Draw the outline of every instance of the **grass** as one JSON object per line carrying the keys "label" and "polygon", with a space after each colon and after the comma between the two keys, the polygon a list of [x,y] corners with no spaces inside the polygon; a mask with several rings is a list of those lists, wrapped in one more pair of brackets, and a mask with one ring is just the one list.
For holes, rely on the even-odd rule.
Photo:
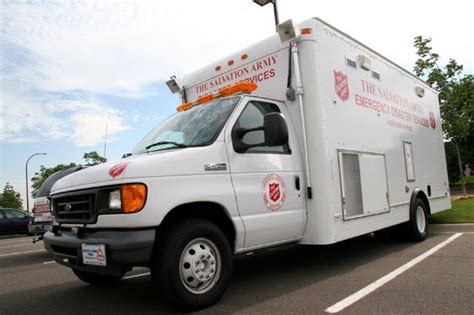
{"label": "grass", "polygon": [[452,201],[452,209],[431,215],[430,218],[430,223],[438,224],[441,223],[474,223],[474,198],[470,198],[468,199],[461,199]]}

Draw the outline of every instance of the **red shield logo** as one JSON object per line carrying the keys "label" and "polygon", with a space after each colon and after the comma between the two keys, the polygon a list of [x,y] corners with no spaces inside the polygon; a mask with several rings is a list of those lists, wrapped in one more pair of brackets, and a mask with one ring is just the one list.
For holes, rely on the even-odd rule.
{"label": "red shield logo", "polygon": [[342,101],[346,101],[349,97],[349,88],[347,75],[344,75],[342,72],[333,70],[334,75],[334,79],[335,89],[336,93],[338,96]]}
{"label": "red shield logo", "polygon": [[113,178],[115,178],[121,175],[124,171],[128,165],[130,163],[121,163],[119,164],[118,164],[109,169],[109,170],[108,174]]}
{"label": "red shield logo", "polygon": [[275,202],[279,200],[281,196],[280,189],[280,185],[277,183],[272,183],[268,185],[269,189],[269,196],[272,201]]}
{"label": "red shield logo", "polygon": [[265,178],[262,184],[262,192],[264,204],[266,208],[272,211],[276,211],[283,207],[286,200],[286,191],[285,184],[283,178],[276,174],[268,174]]}
{"label": "red shield logo", "polygon": [[433,129],[437,128],[436,127],[436,121],[435,114],[432,112],[430,112],[430,124]]}

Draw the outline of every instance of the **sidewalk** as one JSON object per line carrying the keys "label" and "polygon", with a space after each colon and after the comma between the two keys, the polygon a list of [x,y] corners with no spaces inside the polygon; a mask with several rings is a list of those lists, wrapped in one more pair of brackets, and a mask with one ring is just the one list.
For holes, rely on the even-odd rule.
{"label": "sidewalk", "polygon": [[467,233],[471,232],[474,233],[474,223],[461,223],[457,224],[430,224],[429,228],[429,232],[432,233],[456,233],[460,232],[463,233]]}

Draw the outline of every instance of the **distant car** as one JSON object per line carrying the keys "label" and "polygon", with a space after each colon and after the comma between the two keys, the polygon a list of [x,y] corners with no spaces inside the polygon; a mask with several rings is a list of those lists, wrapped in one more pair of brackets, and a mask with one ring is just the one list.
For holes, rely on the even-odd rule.
{"label": "distant car", "polygon": [[33,218],[32,222],[28,225],[29,234],[34,235],[41,235],[47,231],[48,231],[52,223],[52,214],[50,210],[50,206],[49,201],[47,197],[41,196],[43,197],[36,197],[34,201],[34,206],[32,211],[33,213]]}
{"label": "distant car", "polygon": [[24,211],[18,209],[4,208],[0,208],[0,235],[13,234],[29,234],[28,226],[30,222],[32,222],[33,218],[30,214]]}

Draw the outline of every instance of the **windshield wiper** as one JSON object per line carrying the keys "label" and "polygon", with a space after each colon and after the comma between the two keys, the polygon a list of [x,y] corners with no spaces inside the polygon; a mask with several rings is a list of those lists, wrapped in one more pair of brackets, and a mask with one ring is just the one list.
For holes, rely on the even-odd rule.
{"label": "windshield wiper", "polygon": [[144,148],[147,150],[153,147],[160,145],[171,144],[175,146],[180,148],[184,148],[188,147],[187,145],[171,141],[161,141],[154,143],[147,146]]}

